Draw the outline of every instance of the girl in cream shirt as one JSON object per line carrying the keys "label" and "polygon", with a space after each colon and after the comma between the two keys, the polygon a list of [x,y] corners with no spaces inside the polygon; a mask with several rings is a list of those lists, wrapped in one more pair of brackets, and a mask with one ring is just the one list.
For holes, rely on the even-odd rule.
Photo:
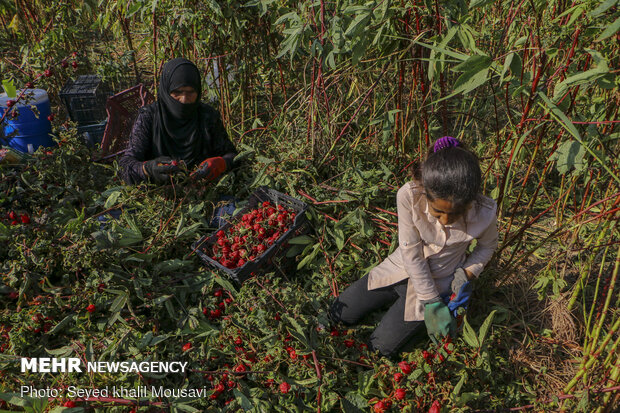
{"label": "girl in cream shirt", "polygon": [[[437,141],[427,159],[418,170],[417,179],[402,186],[397,194],[398,231],[399,247],[380,264],[363,277],[352,284],[335,300],[330,309],[330,316],[333,321],[351,325],[356,323],[367,314],[386,305],[390,306],[371,336],[369,346],[383,355],[392,357],[424,325],[430,337],[436,341],[446,334],[455,335],[455,323],[453,314],[446,305],[452,295],[467,299],[465,292],[469,286],[468,282],[479,275],[497,248],[498,238],[496,214],[497,206],[493,200],[480,194],[481,173],[477,157],[463,147],[459,141],[451,137],[443,137]],[[468,246],[475,239],[477,243],[471,254],[467,255]]]}

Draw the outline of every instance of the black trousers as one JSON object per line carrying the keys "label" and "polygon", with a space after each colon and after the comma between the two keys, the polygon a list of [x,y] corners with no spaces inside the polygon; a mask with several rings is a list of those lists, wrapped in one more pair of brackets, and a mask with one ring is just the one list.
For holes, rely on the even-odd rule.
{"label": "black trousers", "polygon": [[368,274],[353,283],[338,296],[331,306],[329,312],[332,320],[349,326],[355,324],[369,313],[390,304],[391,305],[370,337],[369,347],[373,350],[378,350],[381,355],[388,357],[395,356],[404,345],[421,329],[425,329],[424,321],[404,321],[405,302],[408,279],[393,285],[373,290],[368,290]]}

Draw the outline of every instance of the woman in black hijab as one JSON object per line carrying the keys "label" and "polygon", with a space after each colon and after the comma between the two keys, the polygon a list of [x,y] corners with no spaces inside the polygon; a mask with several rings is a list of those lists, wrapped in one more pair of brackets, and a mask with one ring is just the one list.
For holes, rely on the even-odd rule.
{"label": "woman in black hijab", "polygon": [[213,180],[233,167],[233,160],[237,153],[235,148],[228,138],[219,113],[212,107],[200,101],[201,95],[201,78],[197,67],[187,59],[176,58],[169,61],[163,66],[157,97],[157,101],[140,109],[132,130],[128,150],[120,161],[121,175],[125,182],[133,184],[148,180],[155,183],[162,184],[170,182],[170,176],[179,171],[178,163],[183,161],[190,170],[195,169],[190,176],[197,179],[204,177],[208,180]]}

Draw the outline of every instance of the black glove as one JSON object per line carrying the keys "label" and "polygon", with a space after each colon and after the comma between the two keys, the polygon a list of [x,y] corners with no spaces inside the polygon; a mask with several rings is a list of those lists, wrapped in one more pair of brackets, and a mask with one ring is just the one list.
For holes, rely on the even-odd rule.
{"label": "black glove", "polygon": [[155,159],[143,162],[143,170],[148,179],[157,184],[163,184],[170,181],[170,175],[180,170],[176,160],[166,156],[162,156]]}

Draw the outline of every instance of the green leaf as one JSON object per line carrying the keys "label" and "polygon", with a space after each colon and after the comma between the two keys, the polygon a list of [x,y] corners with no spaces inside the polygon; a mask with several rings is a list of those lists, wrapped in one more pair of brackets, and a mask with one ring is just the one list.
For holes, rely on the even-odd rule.
{"label": "green leaf", "polygon": [[[542,92],[537,92],[550,111],[550,114],[574,137],[601,165],[614,179],[618,183],[620,183],[620,178],[612,171],[607,163],[602,159],[601,154],[595,152],[586,145],[584,145],[582,138],[572,122],[568,118],[546,95],[546,94]],[[545,107],[540,102],[539,105]]]}
{"label": "green leaf", "polygon": [[73,312],[73,314],[68,315],[65,317],[48,332],[49,335],[53,335],[57,333],[63,329],[69,324],[73,321],[74,321],[76,316]]}
{"label": "green leaf", "polygon": [[465,316],[463,320],[463,337],[469,346],[473,348],[480,348],[479,343],[477,338],[475,332],[469,323],[468,324],[467,316]]}
{"label": "green leaf", "polygon": [[469,10],[473,9],[477,7],[482,7],[494,2],[494,0],[471,0],[469,6]]}
{"label": "green leaf", "polygon": [[345,32],[345,36],[354,37],[360,33],[366,30],[367,21],[371,19],[371,12],[366,11],[362,13],[358,14],[348,27]]}
{"label": "green leaf", "polygon": [[344,232],[339,228],[335,228],[334,231],[335,240],[338,250],[342,250],[344,246],[345,238]]}
{"label": "green leaf", "polygon": [[24,407],[31,407],[35,399],[28,397],[20,397],[18,393],[0,393],[0,399],[4,400],[10,404],[19,406]]}
{"label": "green leaf", "polygon": [[464,62],[456,66],[453,70],[465,72],[456,80],[454,87],[454,91],[452,95],[459,93],[468,93],[486,82],[488,71],[493,61],[489,56],[479,55],[472,56]]}
{"label": "green leaf", "polygon": [[236,387],[233,391],[233,394],[241,406],[241,408],[245,411],[249,411],[253,409],[254,407],[252,403],[246,395],[238,389]]}
{"label": "green leaf", "polygon": [[234,297],[237,293],[237,291],[235,287],[227,280],[219,276],[214,277],[214,281],[220,285],[221,287],[230,292],[233,296]]}
{"label": "green leaf", "polygon": [[72,346],[68,345],[55,349],[47,349],[46,347],[45,351],[49,354],[60,358],[67,357],[73,353],[74,352],[74,348]]}
{"label": "green leaf", "polygon": [[480,71],[489,68],[493,60],[489,56],[483,55],[475,55],[468,58],[468,59],[454,67],[453,70],[456,71],[467,72],[471,72],[476,73]]}
{"label": "green leaf", "polygon": [[483,323],[479,331],[478,337],[478,341],[481,347],[483,345],[486,338],[487,333],[496,312],[496,310],[493,310],[487,317]]}
{"label": "green leaf", "polygon": [[595,41],[596,42],[600,42],[616,34],[620,28],[620,17],[618,17],[614,22],[607,27]]}
{"label": "green leaf", "polygon": [[315,258],[318,253],[320,249],[320,244],[315,244],[313,247],[311,252],[302,259],[299,263],[297,267],[298,270],[304,267]]}
{"label": "green leaf", "polygon": [[6,79],[8,80],[3,80],[2,83],[3,87],[8,98],[15,98],[17,97],[16,92],[16,88],[14,85],[13,80],[10,80]]}
{"label": "green leaf", "polygon": [[561,144],[556,151],[549,159],[557,161],[556,168],[559,173],[563,175],[570,171],[574,167],[578,173],[585,168],[584,155],[585,157],[585,148],[578,142],[574,140],[566,141]]}
{"label": "green leaf", "polygon": [[617,4],[618,0],[607,0],[603,2],[596,8],[596,9],[589,13],[589,17],[594,18],[598,17],[605,13],[609,9]]}
{"label": "green leaf", "polygon": [[124,308],[128,300],[128,294],[126,293],[121,295],[120,295],[115,299],[110,307],[110,312],[115,313],[121,311],[122,308]]}
{"label": "green leaf", "polygon": [[556,102],[567,92],[569,87],[580,85],[589,84],[606,75],[610,72],[607,61],[598,51],[591,49],[586,49],[592,56],[595,62],[596,66],[595,68],[567,77],[564,81],[561,82],[555,87],[553,101]]}
{"label": "green leaf", "polygon": [[313,238],[307,235],[302,235],[293,238],[288,241],[289,244],[294,245],[306,245],[310,244],[314,242]]}
{"label": "green leaf", "polygon": [[345,413],[362,413],[367,411],[368,403],[366,399],[361,395],[357,393],[353,392],[348,392],[346,396],[340,399],[342,408]]}

